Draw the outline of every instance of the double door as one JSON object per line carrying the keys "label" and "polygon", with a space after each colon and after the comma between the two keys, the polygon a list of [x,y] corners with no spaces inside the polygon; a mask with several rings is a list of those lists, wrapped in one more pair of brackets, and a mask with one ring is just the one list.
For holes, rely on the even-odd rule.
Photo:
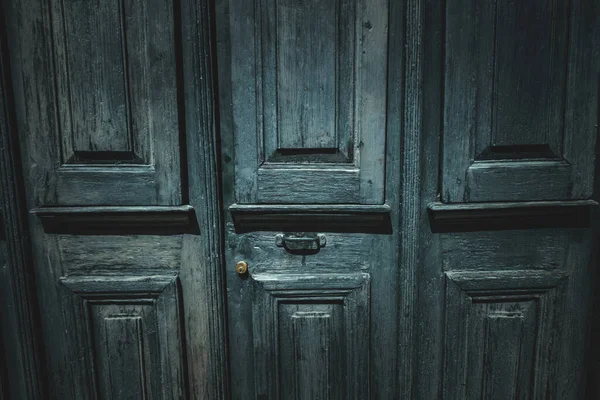
{"label": "double door", "polygon": [[582,398],[586,389],[594,259],[591,217],[598,107],[598,7],[590,0],[520,2],[451,0],[445,2],[368,0],[109,0],[8,0],[5,7],[8,95],[15,112],[11,114],[20,144],[44,360],[49,398],[345,399],[388,398]]}

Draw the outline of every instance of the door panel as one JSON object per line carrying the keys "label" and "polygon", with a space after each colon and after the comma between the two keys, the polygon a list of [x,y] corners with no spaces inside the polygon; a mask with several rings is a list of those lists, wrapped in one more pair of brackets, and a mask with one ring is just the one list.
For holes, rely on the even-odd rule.
{"label": "door panel", "polygon": [[[37,298],[41,317],[41,337],[46,351],[41,367],[48,375],[48,389],[41,399],[151,399],[222,398],[227,391],[224,355],[223,310],[219,302],[220,264],[215,256],[220,250],[218,227],[218,214],[210,209],[218,200],[214,181],[217,171],[202,140],[214,144],[212,123],[183,97],[182,75],[201,76],[210,83],[210,71],[197,72],[195,62],[206,63],[209,41],[199,34],[209,26],[205,1],[122,0],[98,2],[71,0],[27,0],[6,2],[15,108],[31,233]],[[195,96],[195,84],[185,92],[196,101],[211,100],[201,111],[210,115],[213,100],[209,90]],[[185,148],[198,149],[188,163]],[[198,124],[183,123],[186,114]],[[183,46],[193,48],[184,59]],[[183,45],[181,37],[184,33],[190,39]],[[186,174],[188,168],[199,173]]]}
{"label": "door panel", "polygon": [[[175,27],[179,25],[174,16],[173,2],[166,0],[127,0],[96,3],[74,0],[53,0],[49,3],[51,20],[45,28],[47,33],[43,39],[48,48],[49,74],[45,89],[55,97],[48,107],[48,131],[42,133],[29,128],[29,147],[39,149],[41,167],[34,171],[48,188],[40,194],[39,205],[180,205],[182,197],[179,158],[179,112],[177,78],[179,65]],[[34,40],[23,31],[24,40]]]}
{"label": "door panel", "polygon": [[233,114],[235,134],[235,173],[236,199],[238,203],[348,203],[383,204],[384,157],[386,123],[387,19],[387,1],[341,0],[322,2],[317,1],[261,0],[254,2],[234,0],[230,4],[231,53]]}
{"label": "door panel", "polygon": [[497,271],[493,272],[446,272],[445,355],[444,396],[451,399],[492,398],[546,398],[556,393],[557,365],[552,365],[558,354],[557,343],[560,337],[560,321],[563,311],[564,282],[566,274],[562,272]]}
{"label": "door panel", "polygon": [[253,274],[254,287],[253,326],[255,361],[256,398],[282,398],[311,399],[322,398],[345,399],[368,399],[369,375],[369,274],[332,274],[310,275],[286,274]]}
{"label": "door panel", "polygon": [[444,138],[442,199],[447,202],[548,200],[590,197],[592,180],[581,176],[591,176],[595,128],[585,113],[594,113],[594,106],[583,104],[594,99],[597,88],[589,86],[589,79],[593,79],[597,69],[587,70],[595,62],[582,47],[593,31],[579,0],[561,2],[547,1],[533,2],[452,0],[446,6],[443,125]]}
{"label": "door panel", "polygon": [[70,345],[69,354],[77,362],[72,364],[74,380],[80,385],[78,397],[111,399],[140,398],[157,398],[170,399],[181,398],[184,392],[183,375],[184,371],[179,317],[180,311],[177,276],[137,277],[86,276],[71,276],[61,279],[65,295],[65,307],[73,308],[64,310],[65,315],[70,315],[67,324]]}
{"label": "door panel", "polygon": [[[386,158],[397,150],[398,134],[387,142],[389,1],[385,0],[335,0],[331,1],[259,0],[255,1],[225,0],[217,2],[217,41],[223,182],[223,207],[226,220],[225,253],[227,280],[228,312],[232,397],[266,399],[363,398],[393,396],[395,383],[395,318],[386,318],[384,312],[397,308],[394,281],[396,236],[391,235],[391,215],[396,195],[385,193],[386,171],[398,181],[399,177],[385,168]],[[242,260],[248,263],[248,274],[238,274],[234,268]],[[371,332],[376,332],[382,340],[371,342]],[[377,289],[379,295],[374,301],[369,294]]]}

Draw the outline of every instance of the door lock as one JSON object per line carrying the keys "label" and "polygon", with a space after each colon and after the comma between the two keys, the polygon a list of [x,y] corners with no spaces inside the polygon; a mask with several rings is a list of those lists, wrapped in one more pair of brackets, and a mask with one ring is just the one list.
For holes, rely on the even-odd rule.
{"label": "door lock", "polygon": [[240,275],[245,275],[248,271],[248,264],[244,261],[238,261],[236,265],[236,272]]}

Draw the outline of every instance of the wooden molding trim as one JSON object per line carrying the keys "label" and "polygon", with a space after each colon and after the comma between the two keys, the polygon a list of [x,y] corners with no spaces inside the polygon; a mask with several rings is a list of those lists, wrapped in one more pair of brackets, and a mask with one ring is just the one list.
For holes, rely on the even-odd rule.
{"label": "wooden molding trim", "polygon": [[33,209],[29,212],[39,217],[44,229],[48,233],[83,234],[97,234],[101,233],[124,234],[138,233],[159,234],[190,233],[196,230],[193,206],[188,205],[181,206],[105,206],[83,207],[44,207]]}
{"label": "wooden molding trim", "polygon": [[577,200],[575,201],[549,201],[525,202],[475,203],[446,204],[437,202],[429,204],[428,209],[432,232],[453,232],[519,229],[552,228],[585,228],[590,226],[592,208],[598,206],[598,202],[591,200]]}
{"label": "wooden molding trim", "polygon": [[6,351],[0,359],[0,398],[16,398],[25,400],[47,398],[44,369],[45,361],[34,273],[31,258],[31,245],[26,212],[22,165],[20,156],[19,135],[15,118],[14,95],[11,78],[7,34],[8,19],[4,17],[6,9],[3,4],[0,7],[0,232],[0,240],[6,241],[7,262],[0,279],[0,302],[4,310],[12,310],[0,315],[0,351]]}
{"label": "wooden molding trim", "polygon": [[382,205],[300,205],[296,204],[284,205],[274,205],[270,204],[252,205],[233,204],[229,207],[234,223],[236,232],[265,231],[302,231],[370,233],[391,233],[390,206],[386,204]]}

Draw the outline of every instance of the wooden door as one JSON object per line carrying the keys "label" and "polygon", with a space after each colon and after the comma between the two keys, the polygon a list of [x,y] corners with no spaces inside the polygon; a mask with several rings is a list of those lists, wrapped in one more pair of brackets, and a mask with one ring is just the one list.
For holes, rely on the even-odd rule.
{"label": "wooden door", "polygon": [[[590,350],[596,242],[592,226],[600,60],[600,7],[592,0],[549,1],[297,0],[6,0],[2,5],[6,34],[1,43],[0,126],[3,140],[21,153],[8,164],[16,180],[22,168],[25,202],[15,200],[7,174],[0,174],[8,252],[2,298],[20,312],[1,314],[4,345],[8,359],[19,364],[2,376],[2,391],[28,398],[78,399],[395,399],[594,398],[592,364],[600,355]],[[12,283],[27,272],[26,248],[19,239],[27,224],[31,237],[33,287]],[[18,322],[23,339],[7,333],[7,322]]]}
{"label": "wooden door", "polygon": [[424,38],[417,57],[423,63],[422,132],[439,132],[441,141],[432,142],[429,151],[441,150],[429,179],[437,177],[439,184],[429,192],[430,199],[438,193],[438,200],[428,204],[431,232],[421,232],[421,239],[435,256],[424,256],[418,285],[421,299],[417,307],[423,325],[417,324],[417,355],[441,366],[441,373],[422,362],[417,368],[416,397],[425,398],[469,399],[474,398],[547,398],[566,399],[593,398],[599,395],[586,391],[586,360],[590,360],[589,346],[593,280],[597,239],[589,228],[590,210],[598,204],[592,200],[596,151],[598,111],[598,58],[599,14],[597,1],[449,1],[438,7],[425,6],[415,26]]}
{"label": "wooden door", "polygon": [[[386,164],[395,139],[387,136],[389,15],[390,7],[386,0],[295,1],[285,0],[233,1],[217,2],[217,43],[224,207],[230,365],[233,398],[359,399],[394,396],[395,344],[396,324],[390,313],[395,313],[394,239],[390,234],[392,209],[386,189]],[[236,271],[236,265],[242,262],[242,272]]]}
{"label": "wooden door", "polygon": [[[119,1],[4,1],[8,49],[6,60],[3,45],[2,70],[10,84],[2,86],[16,112],[1,116],[11,117],[10,138],[19,139],[29,221],[41,332],[32,332],[40,337],[44,350],[40,378],[41,397],[23,390],[20,398],[69,399],[141,399],[222,398],[227,397],[226,348],[221,297],[220,227],[216,179],[214,118],[210,63],[209,3],[163,0]],[[35,369],[25,369],[24,381],[35,379]],[[41,381],[47,371],[47,384]]]}

